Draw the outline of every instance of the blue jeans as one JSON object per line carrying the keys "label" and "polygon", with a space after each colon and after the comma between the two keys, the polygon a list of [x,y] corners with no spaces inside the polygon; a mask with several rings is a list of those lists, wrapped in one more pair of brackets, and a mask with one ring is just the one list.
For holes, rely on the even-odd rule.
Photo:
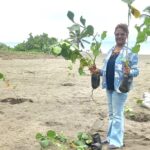
{"label": "blue jeans", "polygon": [[127,93],[118,93],[115,91],[106,90],[108,99],[109,118],[109,123],[107,135],[107,139],[109,142],[109,144],[112,144],[118,147],[119,147],[123,146],[124,132],[124,108],[125,102],[127,98]]}

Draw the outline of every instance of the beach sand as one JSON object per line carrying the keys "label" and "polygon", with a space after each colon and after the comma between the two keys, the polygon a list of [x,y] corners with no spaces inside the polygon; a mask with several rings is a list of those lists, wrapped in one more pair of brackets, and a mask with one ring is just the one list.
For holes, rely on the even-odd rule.
{"label": "beach sand", "polygon": [[[59,133],[62,132],[68,137],[74,139],[76,138],[78,132],[86,132],[93,133],[97,132],[101,135],[101,139],[105,139],[108,123],[107,102],[105,90],[99,88],[93,91],[93,100],[91,96],[92,92],[91,85],[89,70],[85,70],[87,74],[81,77],[78,73],[78,62],[73,66],[73,70],[68,70],[68,61],[61,58],[57,58],[45,56],[30,57],[11,55],[6,55],[0,54],[0,72],[4,74],[7,80],[9,80],[9,86],[1,80],[0,83],[0,150],[40,150],[40,144],[36,141],[35,136],[38,132],[45,134],[49,130],[54,130]],[[148,119],[143,120],[138,117],[140,121],[135,121],[125,118],[125,145],[124,150],[150,150],[150,110],[140,106],[136,102],[137,99],[143,99],[143,92],[150,92],[150,56],[143,56],[145,55],[139,57],[139,63],[140,75],[134,79],[134,88],[129,94],[126,105],[131,108],[137,113],[137,116],[144,114]],[[102,67],[103,56],[97,59],[97,66]],[[103,150],[107,150],[107,146],[103,146]]]}

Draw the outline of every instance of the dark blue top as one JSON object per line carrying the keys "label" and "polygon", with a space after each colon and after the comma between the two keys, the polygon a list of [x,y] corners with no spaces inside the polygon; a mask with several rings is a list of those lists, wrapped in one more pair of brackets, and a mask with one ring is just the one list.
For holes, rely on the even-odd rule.
{"label": "dark blue top", "polygon": [[112,54],[108,61],[106,71],[106,79],[107,89],[110,90],[114,90],[114,79],[115,67],[115,63],[116,59],[119,54],[114,54],[113,56]]}

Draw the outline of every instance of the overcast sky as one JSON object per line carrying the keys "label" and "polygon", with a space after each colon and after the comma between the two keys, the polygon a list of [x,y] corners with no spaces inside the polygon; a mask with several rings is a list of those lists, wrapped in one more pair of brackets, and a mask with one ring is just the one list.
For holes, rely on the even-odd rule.
{"label": "overcast sky", "polygon": [[[123,23],[127,23],[127,12],[128,10],[127,5],[120,0],[63,0],[0,0],[0,23],[1,21],[0,28],[0,42],[22,42],[28,38],[29,33],[33,33],[33,35],[39,35],[43,33],[48,33],[49,37],[55,37],[60,39],[68,36],[68,32],[67,27],[71,25],[71,21],[67,17],[67,11],[70,10],[75,13],[75,20],[78,20],[81,15],[87,20],[87,24],[93,25],[96,31],[100,33],[105,30],[107,30],[109,35],[113,36],[114,29],[117,24],[122,22]],[[150,4],[150,0],[135,0],[136,1],[132,4],[141,11]],[[131,28],[135,23],[139,23],[137,19],[133,18],[131,22]],[[132,34],[136,31],[132,30]]]}

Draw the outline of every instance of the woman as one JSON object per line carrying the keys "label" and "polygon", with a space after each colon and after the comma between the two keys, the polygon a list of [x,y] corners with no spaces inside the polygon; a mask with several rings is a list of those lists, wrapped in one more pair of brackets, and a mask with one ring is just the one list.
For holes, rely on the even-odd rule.
{"label": "woman", "polygon": [[[124,140],[124,108],[125,102],[127,98],[127,93],[122,93],[119,89],[124,74],[126,74],[132,77],[136,77],[139,73],[139,71],[137,67],[138,59],[137,55],[131,52],[133,51],[126,46],[125,46],[128,35],[129,34],[128,27],[126,24],[118,24],[115,29],[115,33],[114,31],[116,44],[113,48],[111,48],[106,57],[104,61],[104,64],[102,69],[94,69],[94,67],[90,68],[91,73],[99,73],[102,77],[102,88],[106,88],[106,90],[108,101],[109,119],[109,123],[107,135],[107,140],[103,143],[108,143],[110,149],[116,149],[121,147],[125,144],[123,142]],[[124,65],[127,63],[128,61],[128,65]]]}

